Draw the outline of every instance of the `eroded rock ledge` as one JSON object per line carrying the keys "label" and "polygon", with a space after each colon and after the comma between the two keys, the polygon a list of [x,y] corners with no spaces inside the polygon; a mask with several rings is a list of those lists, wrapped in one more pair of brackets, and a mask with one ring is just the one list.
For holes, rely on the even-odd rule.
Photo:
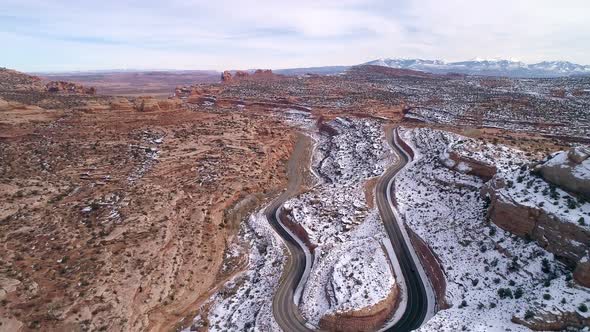
{"label": "eroded rock ledge", "polygon": [[331,331],[371,331],[382,326],[384,321],[386,321],[397,308],[399,301],[399,287],[395,283],[391,288],[386,298],[373,306],[364,308],[360,310],[325,315],[320,321],[320,328]]}

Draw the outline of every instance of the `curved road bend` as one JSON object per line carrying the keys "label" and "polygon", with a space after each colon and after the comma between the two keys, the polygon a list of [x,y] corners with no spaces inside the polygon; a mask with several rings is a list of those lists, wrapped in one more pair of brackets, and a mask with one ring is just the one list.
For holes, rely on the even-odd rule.
{"label": "curved road bend", "polygon": [[407,286],[407,306],[405,311],[399,320],[387,331],[411,331],[419,328],[426,316],[428,308],[428,300],[425,287],[417,268],[408,246],[396,220],[392,209],[392,205],[388,197],[388,191],[395,175],[410,161],[408,155],[398,146],[396,141],[393,136],[387,135],[393,132],[386,133],[386,137],[398,158],[397,162],[391,166],[386,171],[380,178],[376,186],[376,199],[378,208],[387,233],[391,241],[404,278]]}
{"label": "curved road bend", "polygon": [[[303,164],[306,168],[309,164],[311,149],[304,144],[309,144],[309,137],[303,135],[299,138],[288,164],[288,173],[289,183],[288,188],[267,207],[265,214],[270,223],[275,230],[283,239],[290,253],[280,284],[273,298],[273,313],[278,324],[285,331],[312,331],[317,330],[308,325],[302,316],[295,301],[295,292],[308,267],[306,252],[303,244],[279,222],[278,214],[284,202],[299,191],[305,180],[301,178]],[[408,163],[409,157],[401,149],[392,137],[386,135],[398,159],[380,178],[376,186],[376,198],[379,211],[386,230],[391,241],[402,271],[408,289],[406,310],[398,322],[388,331],[410,331],[419,327],[426,316],[428,303],[427,295],[423,282],[394,215],[387,193],[394,176]],[[298,159],[304,159],[305,163]]]}
{"label": "curved road bend", "polygon": [[310,137],[300,134],[287,166],[288,178],[288,184],[287,189],[272,202],[265,210],[266,217],[275,231],[282,237],[290,253],[281,278],[280,283],[273,297],[272,309],[275,319],[281,328],[285,331],[304,332],[312,331],[316,329],[308,327],[295,302],[295,292],[304,275],[306,268],[311,268],[311,261],[307,262],[309,255],[306,255],[305,245],[284,227],[279,221],[278,215],[283,204],[291,197],[297,194],[306,185],[306,181],[310,182],[309,167],[313,143]]}

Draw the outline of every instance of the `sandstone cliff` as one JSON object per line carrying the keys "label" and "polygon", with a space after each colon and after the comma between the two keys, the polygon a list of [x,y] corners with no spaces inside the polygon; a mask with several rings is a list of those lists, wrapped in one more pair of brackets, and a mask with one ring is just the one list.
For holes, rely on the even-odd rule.
{"label": "sandstone cliff", "polygon": [[587,265],[588,253],[590,242],[590,229],[584,224],[573,222],[565,216],[554,211],[554,204],[531,204],[527,199],[521,200],[512,194],[519,192],[510,187],[509,182],[501,177],[495,177],[482,187],[482,195],[488,198],[490,202],[488,213],[490,220],[500,227],[514,234],[534,240],[542,247],[573,268],[577,267],[576,280],[586,287],[590,286],[590,269]]}

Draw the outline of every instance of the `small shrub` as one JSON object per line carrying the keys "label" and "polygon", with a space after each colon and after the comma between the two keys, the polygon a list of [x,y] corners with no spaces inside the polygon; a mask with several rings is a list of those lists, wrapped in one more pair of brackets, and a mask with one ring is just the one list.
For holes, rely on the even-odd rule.
{"label": "small shrub", "polygon": [[578,310],[581,312],[585,312],[584,313],[588,311],[588,308],[586,304],[583,303],[578,306]]}
{"label": "small shrub", "polygon": [[543,297],[545,300],[549,300],[551,299],[551,295],[547,293],[546,292],[543,296]]}
{"label": "small shrub", "polygon": [[551,272],[551,269],[550,264],[547,258],[543,258],[542,263],[542,271],[547,274]]}
{"label": "small shrub", "polygon": [[510,298],[511,298],[512,300],[513,296],[511,289],[507,288],[499,288],[497,292],[499,296],[501,299]]}

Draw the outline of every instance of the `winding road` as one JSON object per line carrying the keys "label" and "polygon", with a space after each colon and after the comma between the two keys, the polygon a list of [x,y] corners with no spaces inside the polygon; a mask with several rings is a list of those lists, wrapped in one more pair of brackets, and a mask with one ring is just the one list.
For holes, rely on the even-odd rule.
{"label": "winding road", "polygon": [[388,331],[411,331],[420,327],[426,316],[428,308],[428,299],[425,286],[409,248],[409,244],[405,241],[403,234],[395,217],[392,207],[392,203],[389,195],[394,176],[410,161],[410,156],[399,146],[396,138],[397,133],[388,132],[386,135],[387,139],[398,158],[394,164],[390,166],[380,178],[376,186],[376,199],[379,212],[387,233],[391,241],[405,281],[407,290],[407,304],[406,309],[401,318]]}
{"label": "winding road", "polygon": [[[306,322],[302,316],[298,307],[300,284],[304,283],[311,266],[311,254],[302,241],[280,222],[280,214],[281,208],[285,201],[299,192],[305,180],[302,179],[301,158],[305,160],[305,167],[309,167],[309,162],[311,149],[305,149],[305,139],[307,135],[299,138],[294,151],[288,165],[288,172],[289,184],[287,189],[269,205],[265,211],[266,216],[272,226],[283,239],[290,253],[280,283],[273,298],[273,314],[280,327],[285,331],[316,331],[317,329]],[[408,246],[396,220],[388,193],[395,175],[409,162],[410,158],[397,142],[391,130],[386,136],[398,158],[380,178],[376,186],[376,199],[379,211],[386,230],[391,241],[407,286],[407,304],[401,318],[387,331],[410,331],[419,327],[425,318],[428,310],[428,299],[423,281]]]}

